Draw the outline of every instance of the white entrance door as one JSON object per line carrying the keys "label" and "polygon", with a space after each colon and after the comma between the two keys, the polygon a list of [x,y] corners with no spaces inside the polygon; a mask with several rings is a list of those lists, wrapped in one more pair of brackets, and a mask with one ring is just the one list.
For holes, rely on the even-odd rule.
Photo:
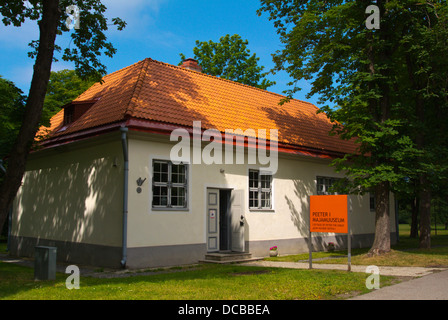
{"label": "white entrance door", "polygon": [[206,214],[207,214],[206,220],[207,220],[206,224],[207,232],[207,252],[214,252],[219,251],[219,189],[207,188],[207,210]]}
{"label": "white entrance door", "polygon": [[232,190],[230,203],[231,207],[231,243],[231,250],[237,252],[244,252],[245,250],[244,230],[245,226],[244,205],[244,190]]}

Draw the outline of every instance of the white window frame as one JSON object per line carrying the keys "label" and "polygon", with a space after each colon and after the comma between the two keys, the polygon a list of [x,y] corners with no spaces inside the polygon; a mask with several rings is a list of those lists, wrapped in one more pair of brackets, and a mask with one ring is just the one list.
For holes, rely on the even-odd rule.
{"label": "white window frame", "polygon": [[[256,169],[249,169],[248,178],[248,204],[250,210],[271,211],[273,210],[273,174],[267,174],[261,175],[260,170]],[[251,172],[258,173],[257,187],[251,187]],[[252,191],[257,193],[257,198],[258,206],[251,206],[251,195]],[[269,193],[269,206],[262,206],[262,201],[263,203],[262,197],[263,193]],[[262,176],[269,177],[269,188],[263,188],[262,183]]]}
{"label": "white window frame", "polygon": [[[151,162],[152,167],[151,194],[151,206],[152,210],[157,211],[189,211],[189,185],[188,181],[189,165],[186,163],[180,163],[184,166],[185,176],[185,180],[183,183],[173,182],[172,179],[173,173],[172,168],[174,164],[171,160],[159,159],[154,158]],[[154,205],[154,194],[156,187],[167,187],[167,205]],[[168,164],[166,175],[167,173],[167,182],[154,180],[155,170],[155,163]],[[184,202],[184,206],[172,205],[172,188],[185,188]]]}
{"label": "white window frame", "polygon": [[[341,179],[339,178],[324,176],[317,176],[316,179],[316,194],[319,195],[336,195],[339,193],[335,192],[330,192],[329,190],[336,180],[337,181]],[[322,186],[322,189],[319,187]],[[323,183],[320,182],[324,181],[323,182]]]}

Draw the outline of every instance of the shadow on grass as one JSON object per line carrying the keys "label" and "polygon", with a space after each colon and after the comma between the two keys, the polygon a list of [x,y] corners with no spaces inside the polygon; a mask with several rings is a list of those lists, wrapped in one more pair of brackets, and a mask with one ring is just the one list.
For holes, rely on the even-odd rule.
{"label": "shadow on grass", "polygon": [[161,300],[177,300],[181,299],[200,300],[216,299],[220,300],[237,299],[271,300],[276,299],[335,299],[339,294],[362,291],[365,286],[365,275],[338,271],[299,270],[295,269],[252,267],[237,265],[218,266],[214,265],[200,265],[197,269],[176,270],[172,272],[150,275],[140,275],[136,272],[134,276],[117,278],[94,278],[81,275],[80,284],[81,290],[68,290],[65,286],[65,281],[68,275],[58,274],[56,281],[34,281],[32,268],[0,263],[0,299],[22,299],[26,300],[49,299],[63,300],[67,299],[98,300],[107,299],[126,300],[130,299]]}
{"label": "shadow on grass", "polygon": [[[376,265],[430,267],[448,267],[448,235],[442,235],[432,236],[432,249],[418,249],[418,239],[414,239],[401,235],[399,243],[393,246],[388,254],[382,256],[366,257],[370,248],[352,249],[352,264],[357,265]],[[313,252],[313,262],[325,264],[343,264],[347,263],[347,250],[331,252]],[[283,256],[272,258],[268,258],[265,260],[276,261],[299,262],[304,262],[308,261],[308,253],[297,255]]]}

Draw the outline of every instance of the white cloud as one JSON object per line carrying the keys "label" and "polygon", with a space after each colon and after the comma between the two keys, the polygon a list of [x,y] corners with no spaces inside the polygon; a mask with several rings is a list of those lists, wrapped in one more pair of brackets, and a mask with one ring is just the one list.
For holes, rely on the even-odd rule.
{"label": "white cloud", "polygon": [[67,69],[71,70],[75,69],[74,63],[70,62],[63,61],[61,58],[58,62],[53,62],[52,64],[51,71],[53,71],[55,72]]}
{"label": "white cloud", "polygon": [[[127,26],[124,30],[119,32],[120,36],[132,38],[138,36],[151,26],[154,25],[159,13],[161,5],[168,0],[130,0],[126,1],[108,0],[103,1],[107,8],[106,15],[109,19],[118,17],[127,22]],[[112,31],[115,28],[111,28]]]}
{"label": "white cloud", "polygon": [[166,30],[160,28],[160,17],[161,7],[170,0],[134,0],[124,1],[104,0],[103,2],[108,9],[106,16],[109,18],[119,17],[127,23],[126,28],[122,31],[113,31],[116,29],[111,27],[108,35],[113,43],[118,42],[123,39],[132,40],[141,47],[154,47],[177,48],[184,43],[184,39],[178,35]]}
{"label": "white cloud", "polygon": [[17,66],[12,68],[5,77],[9,80],[11,81],[24,92],[24,94],[28,95],[28,92],[30,85],[33,73],[33,64],[30,58],[30,63],[25,65]]}
{"label": "white cloud", "polygon": [[159,14],[160,5],[168,0],[129,0],[125,1],[121,0],[104,0],[103,3],[107,8],[108,15],[113,17],[118,16],[129,17],[137,14],[141,11],[146,9],[156,14]]}
{"label": "white cloud", "polygon": [[[102,0],[107,7],[106,16],[111,24],[111,18],[119,17],[128,23],[124,31],[117,31],[115,27],[111,25],[106,35],[116,48],[123,46],[132,46],[149,52],[152,47],[177,48],[182,44],[183,38],[161,27],[160,23],[163,7],[169,0]],[[21,27],[5,26],[0,21],[0,58],[3,62],[0,66],[0,74],[6,78],[13,81],[24,91],[28,91],[32,76],[34,60],[27,57],[27,52],[31,51],[28,45],[32,40],[39,40],[39,29],[36,21],[27,20]],[[61,60],[61,53],[55,52],[55,56],[59,59],[59,63],[53,63],[52,70],[57,71],[67,68],[72,70],[74,66]],[[57,44],[64,48],[68,46],[73,46],[68,32],[63,35],[57,37]],[[122,48],[124,52],[128,49]]]}
{"label": "white cloud", "polygon": [[38,26],[36,21],[27,20],[23,23],[21,27],[15,27],[11,25],[7,26],[0,22],[0,47],[17,48],[23,49],[25,48],[29,48],[28,45],[32,40],[38,40],[39,36],[39,31]]}
{"label": "white cloud", "polygon": [[177,50],[181,47],[184,46],[185,42],[184,38],[172,32],[168,31],[160,31],[156,32],[148,32],[143,39],[144,40],[149,42],[149,46],[151,44]]}
{"label": "white cloud", "polygon": [[[9,26],[5,26],[1,21],[0,24],[0,46],[4,46],[10,48],[18,48],[22,49],[25,48],[29,48],[28,45],[32,40],[39,40],[39,30],[38,26],[37,21],[28,19],[19,27],[14,27],[11,23]],[[27,7],[32,6],[28,1],[24,1]],[[0,19],[4,19],[2,15],[0,15]]]}
{"label": "white cloud", "polygon": [[[161,4],[168,2],[166,0],[102,0],[107,7],[106,16],[110,19],[115,17],[119,17],[127,22],[127,27],[120,33],[128,37],[136,36],[155,23],[155,21],[159,13]],[[26,20],[21,27],[15,27],[11,25],[7,26],[0,22],[0,45],[7,47],[27,48],[28,43],[39,38],[39,29],[36,21]],[[117,30],[111,26],[110,31]]]}

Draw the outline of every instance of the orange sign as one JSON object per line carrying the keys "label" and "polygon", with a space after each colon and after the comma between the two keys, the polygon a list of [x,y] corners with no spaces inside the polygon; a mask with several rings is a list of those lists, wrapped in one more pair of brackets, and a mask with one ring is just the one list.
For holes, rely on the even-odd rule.
{"label": "orange sign", "polygon": [[310,196],[310,232],[319,232],[342,233],[348,233],[348,225],[347,221],[348,217],[348,206],[347,195],[320,195],[318,196]]}

